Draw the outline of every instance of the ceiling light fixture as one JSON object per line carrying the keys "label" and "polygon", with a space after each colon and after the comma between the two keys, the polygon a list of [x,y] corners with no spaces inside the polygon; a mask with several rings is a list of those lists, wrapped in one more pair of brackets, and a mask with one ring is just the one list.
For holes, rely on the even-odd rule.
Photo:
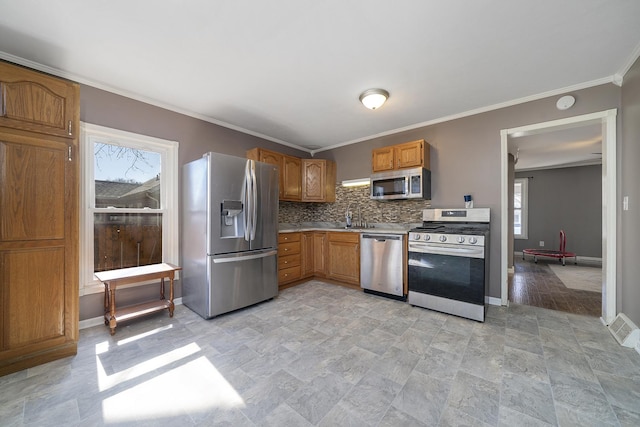
{"label": "ceiling light fixture", "polygon": [[377,109],[383,105],[389,97],[389,93],[383,89],[368,89],[361,94],[359,98],[363,105],[368,108],[373,110]]}

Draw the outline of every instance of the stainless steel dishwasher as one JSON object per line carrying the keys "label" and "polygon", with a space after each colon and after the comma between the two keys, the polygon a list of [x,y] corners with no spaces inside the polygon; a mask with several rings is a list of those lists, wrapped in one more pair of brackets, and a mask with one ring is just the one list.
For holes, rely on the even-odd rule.
{"label": "stainless steel dishwasher", "polygon": [[404,234],[384,234],[362,233],[361,238],[361,287],[367,292],[381,295],[398,299],[404,299],[403,278],[403,270]]}

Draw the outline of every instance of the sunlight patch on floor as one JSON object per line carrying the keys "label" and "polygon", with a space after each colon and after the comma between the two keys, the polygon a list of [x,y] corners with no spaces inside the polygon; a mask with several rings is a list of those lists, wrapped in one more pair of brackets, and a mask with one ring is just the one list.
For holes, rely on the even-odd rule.
{"label": "sunlight patch on floor", "polygon": [[206,357],[203,356],[151,379],[131,387],[124,391],[103,400],[102,405],[103,419],[105,423],[124,422],[150,420],[174,416],[181,414],[205,413],[217,409],[241,408],[245,406],[243,399],[223,376],[217,370]]}
{"label": "sunlight patch on floor", "polygon": [[[97,369],[99,390],[104,391],[116,386],[121,383],[132,380],[157,369],[183,359],[200,351],[200,348],[195,342],[182,347],[168,352],[156,357],[151,358],[130,368],[108,375],[105,370],[100,359],[98,349],[96,349],[96,365]],[[103,345],[99,344],[96,347]]]}

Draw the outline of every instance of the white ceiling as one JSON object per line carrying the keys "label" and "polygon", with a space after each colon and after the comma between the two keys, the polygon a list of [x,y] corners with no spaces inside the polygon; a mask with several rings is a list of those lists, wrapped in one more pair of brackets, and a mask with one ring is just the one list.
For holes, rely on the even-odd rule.
{"label": "white ceiling", "polygon": [[[209,0],[92,0],[0,0],[0,57],[292,146],[309,150],[334,147],[405,129],[607,82],[617,82],[638,56],[640,41],[640,0],[451,0],[407,0],[396,2],[385,0],[322,1],[280,0],[265,1]],[[388,103],[377,111],[366,110],[358,101],[359,93],[372,87],[382,87],[391,93]]]}
{"label": "white ceiling", "polygon": [[518,171],[602,164],[602,124],[591,124],[580,126],[508,139],[508,152],[518,158],[514,168]]}

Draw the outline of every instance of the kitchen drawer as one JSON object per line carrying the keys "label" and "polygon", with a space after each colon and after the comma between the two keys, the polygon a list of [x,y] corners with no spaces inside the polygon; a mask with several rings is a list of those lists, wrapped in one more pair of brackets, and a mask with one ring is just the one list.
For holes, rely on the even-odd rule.
{"label": "kitchen drawer", "polygon": [[300,240],[300,233],[298,232],[292,232],[288,233],[279,233],[278,238],[278,243],[281,244],[291,242],[299,242]]}
{"label": "kitchen drawer", "polygon": [[284,256],[294,254],[299,254],[300,252],[301,246],[300,241],[295,241],[293,242],[283,243],[279,244],[278,252],[278,256]]}
{"label": "kitchen drawer", "polygon": [[284,269],[301,265],[301,254],[291,254],[293,255],[280,256],[278,259],[278,269]]}
{"label": "kitchen drawer", "polygon": [[278,283],[281,284],[297,280],[299,280],[301,276],[301,269],[300,265],[297,266],[278,270]]}
{"label": "kitchen drawer", "polygon": [[360,239],[360,233],[348,232],[328,232],[330,242],[340,242],[355,243],[359,243]]}

